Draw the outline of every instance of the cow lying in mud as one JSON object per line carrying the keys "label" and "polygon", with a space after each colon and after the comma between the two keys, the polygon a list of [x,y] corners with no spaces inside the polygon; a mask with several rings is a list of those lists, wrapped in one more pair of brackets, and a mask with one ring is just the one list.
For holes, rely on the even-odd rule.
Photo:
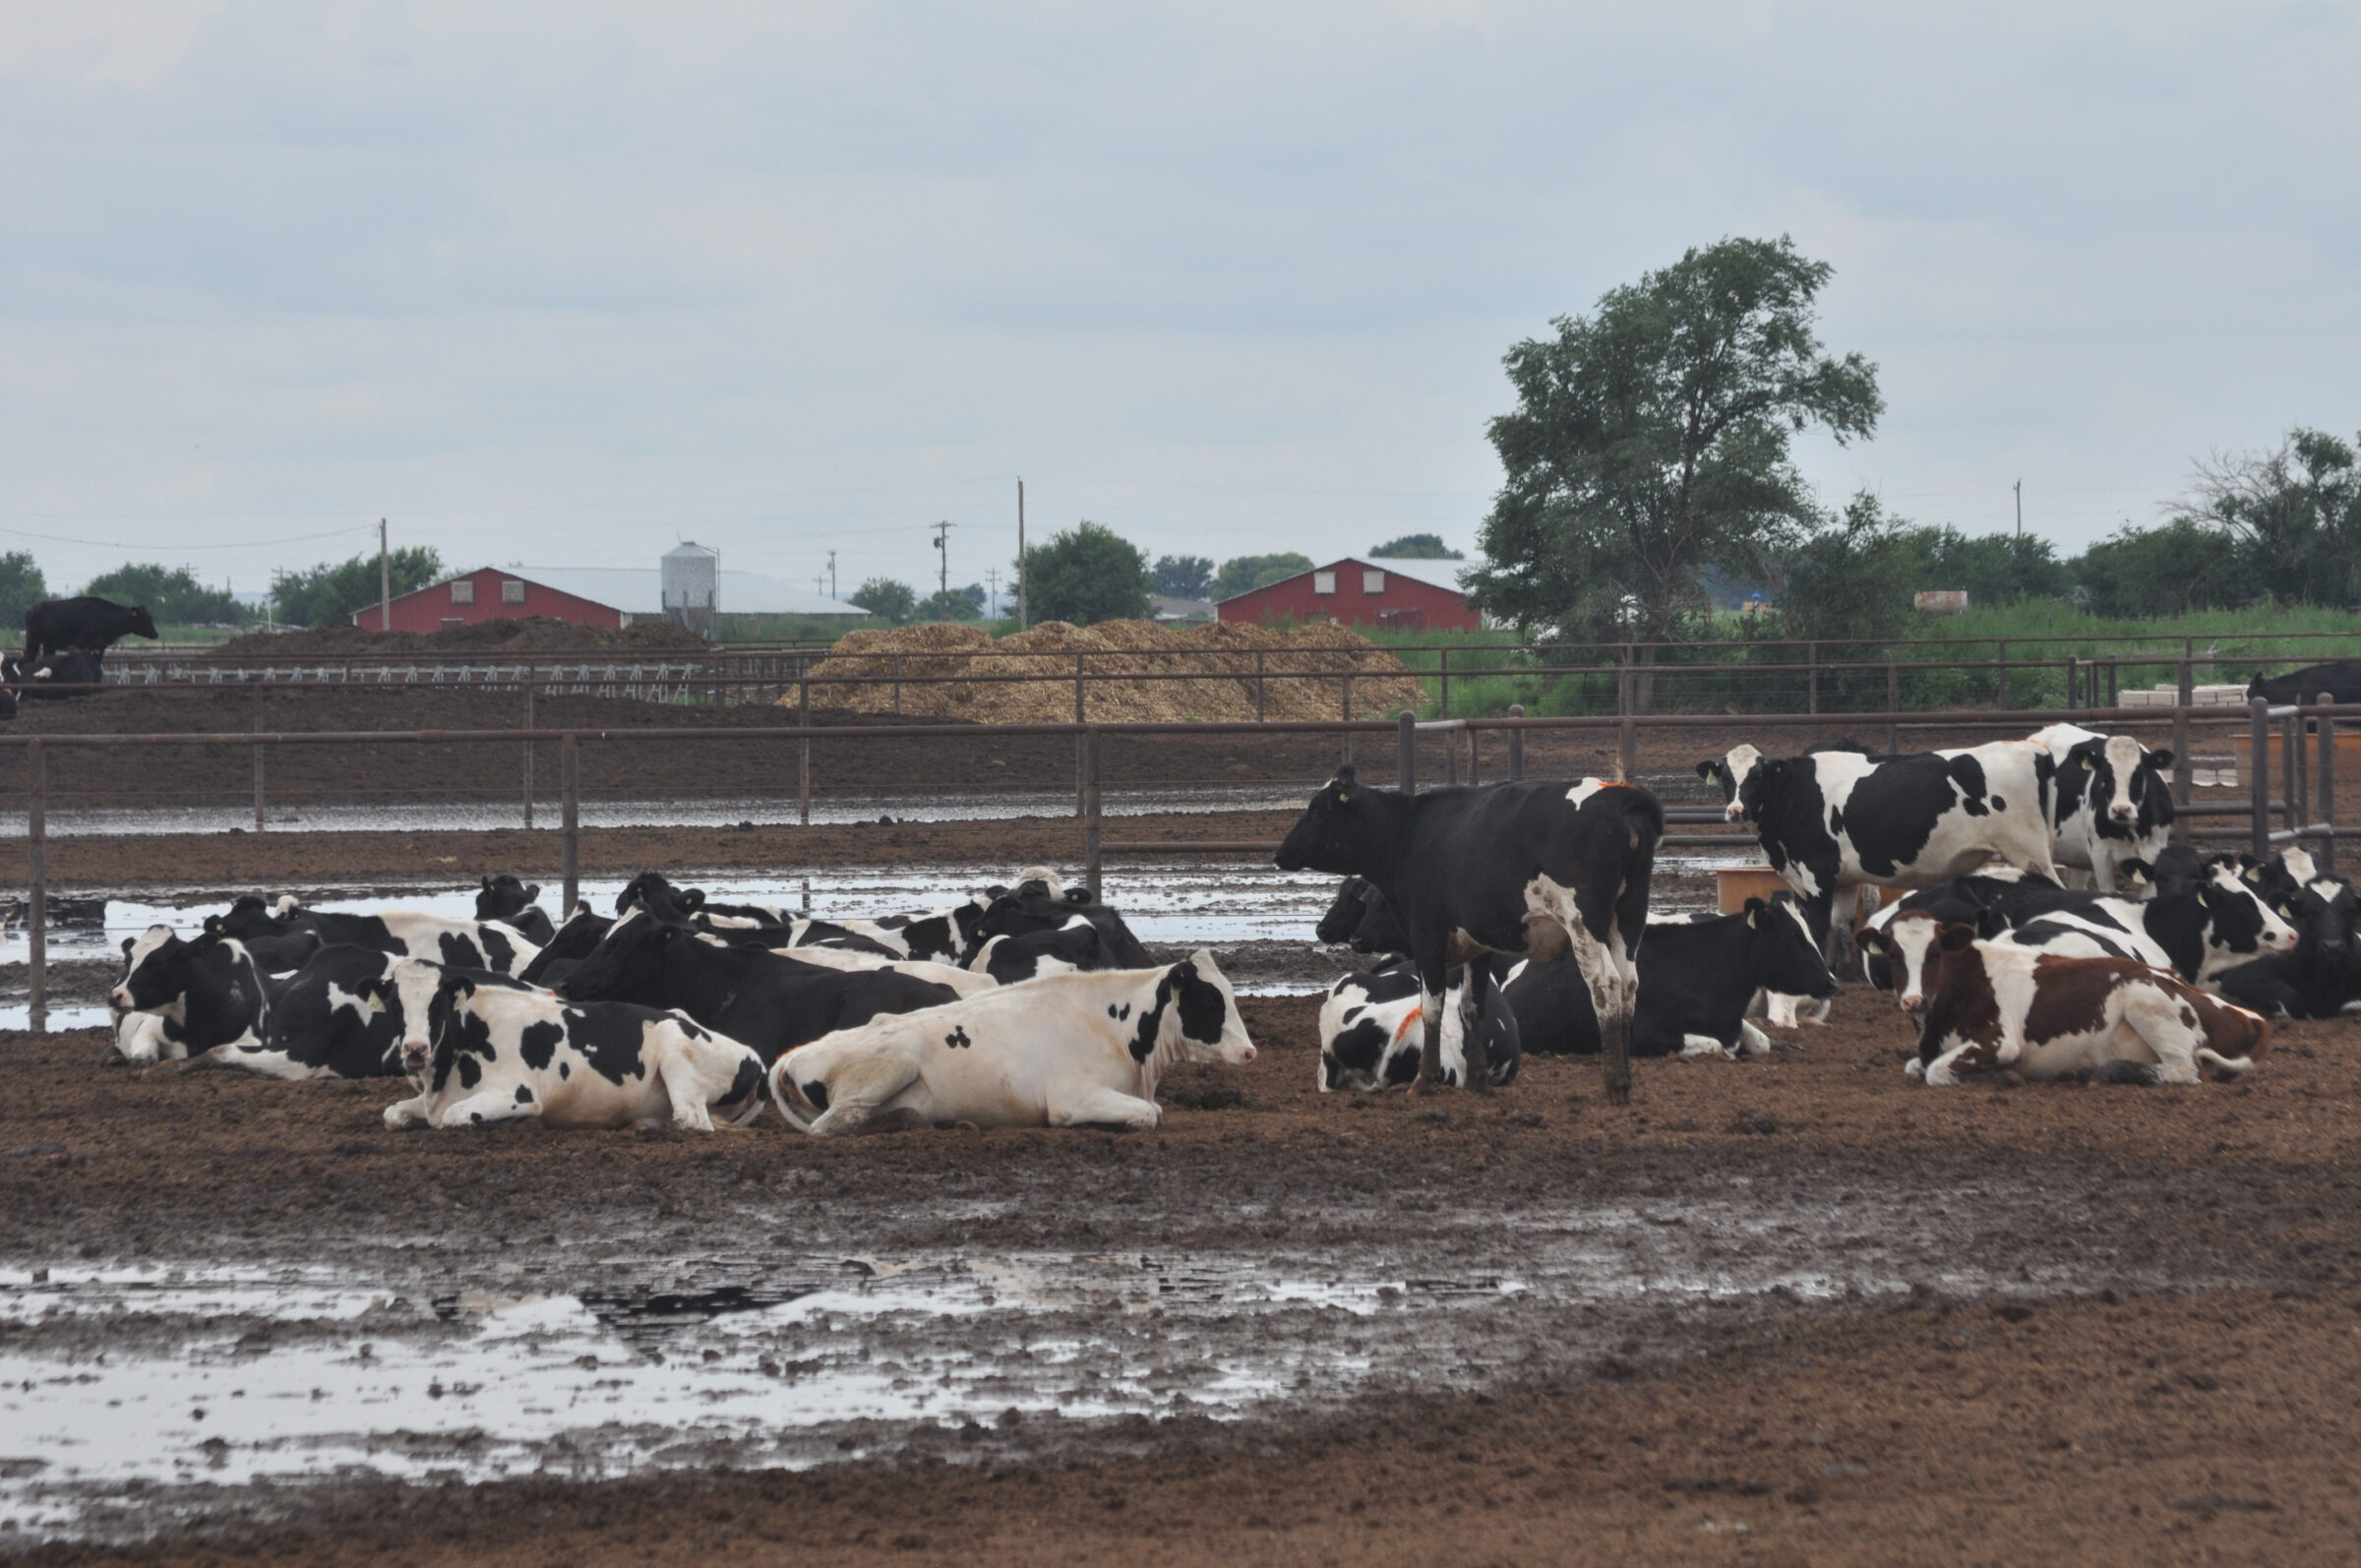
{"label": "cow lying in mud", "polygon": [[734,1125],[751,1121],[761,1112],[762,1063],[753,1051],[680,1014],[614,1002],[570,1002],[501,976],[401,959],[394,975],[404,1022],[399,1060],[422,1086],[418,1096],[387,1108],[384,1116],[389,1127],[476,1125],[530,1117],[563,1126],[671,1125],[688,1130],[711,1131],[716,1111]]}
{"label": "cow lying in mud", "polygon": [[1957,1084],[1978,1075],[2008,1070],[2036,1081],[2091,1076],[2104,1083],[2194,1084],[2208,1075],[2225,1081],[2247,1071],[2269,1049],[2270,1027],[2260,1015],[2208,995],[2170,973],[2126,958],[2055,958],[2032,949],[1977,939],[1973,927],[1950,924],[1939,933],[1937,972],[1916,1056],[1906,1069],[1911,1078],[1936,1086]]}
{"label": "cow lying in mud", "polygon": [[1206,949],[1163,968],[1059,974],[911,1013],[882,1016],[796,1048],[780,1056],[771,1071],[772,1095],[792,1124],[816,1136],[965,1122],[981,1127],[1101,1125],[1135,1131],[1156,1126],[1161,1116],[1154,1094],[1163,1073],[1176,1061],[1250,1062],[1256,1056],[1229,984]]}

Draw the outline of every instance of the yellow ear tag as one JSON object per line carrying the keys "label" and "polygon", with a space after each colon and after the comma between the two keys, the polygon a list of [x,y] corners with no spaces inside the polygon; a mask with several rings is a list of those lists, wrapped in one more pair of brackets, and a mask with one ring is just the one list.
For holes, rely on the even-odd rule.
{"label": "yellow ear tag", "polygon": [[387,1010],[386,1002],[381,995],[372,994],[369,998],[368,1009],[372,1014],[384,1014]]}

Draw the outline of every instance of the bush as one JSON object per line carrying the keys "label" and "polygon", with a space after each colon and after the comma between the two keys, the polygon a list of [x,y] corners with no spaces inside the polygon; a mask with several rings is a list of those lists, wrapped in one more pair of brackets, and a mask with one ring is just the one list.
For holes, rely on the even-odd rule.
{"label": "bush", "polygon": [[1217,600],[1236,596],[1313,569],[1314,564],[1307,556],[1292,552],[1235,558],[1224,563],[1213,586],[1212,595]]}
{"label": "bush", "polygon": [[907,624],[916,613],[917,601],[915,592],[907,583],[883,577],[867,578],[847,601],[896,626]]}
{"label": "bush", "polygon": [[1019,568],[1026,573],[1032,622],[1065,621],[1079,627],[1105,621],[1147,618],[1153,611],[1149,596],[1151,578],[1145,553],[1108,528],[1086,519],[1028,550]]}
{"label": "bush", "polygon": [[[380,560],[375,554],[356,556],[340,564],[324,563],[306,571],[274,573],[272,589],[279,619],[294,626],[317,627],[347,620],[354,612],[379,602],[381,595]],[[445,575],[439,553],[430,547],[407,547],[392,551],[389,560],[392,594],[398,596],[428,586]]]}
{"label": "bush", "polygon": [[32,556],[26,552],[0,553],[0,628],[22,630],[27,610],[50,597],[44,575]]}
{"label": "bush", "polygon": [[199,581],[188,567],[168,570],[157,564],[128,564],[92,579],[84,592],[121,604],[144,606],[159,626],[241,625],[252,617],[227,589],[211,587]]}

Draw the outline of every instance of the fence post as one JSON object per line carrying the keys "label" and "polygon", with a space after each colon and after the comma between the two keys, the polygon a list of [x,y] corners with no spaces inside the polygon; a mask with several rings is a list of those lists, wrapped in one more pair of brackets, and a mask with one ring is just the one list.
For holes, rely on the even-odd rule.
{"label": "fence post", "polygon": [[1416,715],[1413,710],[1403,709],[1398,716],[1398,781],[1400,792],[1406,796],[1416,794]]}
{"label": "fence post", "polygon": [[892,655],[891,665],[892,685],[892,711],[898,717],[902,712],[902,661],[900,653]]}
{"label": "fence post", "polygon": [[1460,782],[1459,750],[1459,736],[1457,732],[1445,730],[1441,733],[1445,751],[1444,761],[1444,784],[1456,785]]}
{"label": "fence post", "polygon": [[575,736],[569,731],[561,736],[562,846],[563,909],[571,915],[578,900],[579,877],[578,829],[578,748]]}
{"label": "fence post", "polygon": [[2078,701],[2078,681],[2080,661],[2078,656],[2069,653],[2066,662],[2066,692],[2065,708],[2070,712],[2078,710],[2081,705]]}
{"label": "fence post", "polygon": [[2257,697],[2250,700],[2250,762],[2249,775],[2251,814],[2251,851],[2258,862],[2268,859],[2270,847],[2269,785],[2269,733],[2268,704],[2265,698]]}
{"label": "fence post", "polygon": [[799,685],[799,725],[807,732],[799,741],[799,825],[809,827],[811,820],[811,771],[812,746],[809,734],[811,725],[810,683],[808,670],[802,670]]}
{"label": "fence post", "polygon": [[2002,639],[1998,644],[1997,673],[1997,706],[2004,709],[2008,706],[2008,642]]}
{"label": "fence post", "polygon": [[27,754],[29,785],[28,807],[29,899],[27,926],[29,978],[28,1024],[33,1032],[46,1032],[46,972],[45,754],[42,740],[36,737],[28,742]]}
{"label": "fence post", "polygon": [[2119,706],[2119,674],[2120,666],[2118,658],[2110,657],[2107,663],[2107,706],[2111,708]]}
{"label": "fence post", "polygon": [[1447,646],[1439,650],[1439,666],[1440,686],[1439,690],[1440,717],[1446,720],[1450,718],[1450,672],[1449,667],[1450,651]]}
{"label": "fence post", "polygon": [[[523,825],[529,831],[533,825],[534,800],[534,743],[528,738],[522,744]],[[524,727],[529,733],[535,726],[535,687],[532,680],[532,673],[528,665],[525,683]],[[566,910],[567,918],[571,918],[571,907]]]}
{"label": "fence post", "polygon": [[[258,742],[252,749],[254,829],[258,834],[266,830],[266,786],[265,748]],[[253,730],[259,735],[263,731],[262,689],[257,687],[254,710]]]}
{"label": "fence post", "polygon": [[1086,800],[1084,845],[1084,863],[1085,880],[1093,904],[1101,902],[1102,873],[1101,739],[1094,727],[1084,733],[1086,758]]}
{"label": "fence post", "polygon": [[[2193,760],[2191,756],[2190,710],[2193,700],[2193,667],[2191,658],[2185,654],[2179,662],[2177,681],[2178,688],[2173,734],[2174,759],[2172,794],[2176,806],[2187,806],[2190,802],[2193,779]],[[2173,838],[2185,841],[2189,835],[2186,817],[2175,819]]]}
{"label": "fence post", "polygon": [[2308,773],[2305,764],[2303,719],[2300,712],[2287,716],[2281,736],[2282,802],[2285,825],[2291,832],[2301,825],[2307,802]]}
{"label": "fence post", "polygon": [[1618,781],[1629,782],[1636,767],[1636,717],[1634,711],[1634,672],[1628,660],[1620,674],[1618,692],[1619,734],[1618,739]]}
{"label": "fence post", "polygon": [[[1085,734],[1078,730],[1076,736],[1076,814],[1079,819],[1086,814],[1085,796],[1087,792],[1088,748]],[[1075,667],[1074,725],[1086,725],[1086,694],[1084,668],[1085,654],[1078,650],[1074,655]]]}
{"label": "fence post", "polygon": [[[2334,749],[2334,717],[2324,711],[2318,721],[2318,809],[2314,819],[2332,830],[2321,836],[2317,860],[2323,870],[2333,873],[2335,865],[2335,839],[2332,831],[2335,821]],[[2325,708],[2335,700],[2331,693],[2322,692],[2316,700]]]}
{"label": "fence post", "polygon": [[1255,721],[1259,723],[1265,722],[1265,673],[1266,653],[1258,649],[1255,655]]}
{"label": "fence post", "polygon": [[1887,677],[1887,708],[1890,716],[1887,734],[1887,752],[1889,755],[1899,754],[1898,733],[1898,719],[1894,717],[1899,711],[1899,676],[1898,661],[1889,658]]}
{"label": "fence post", "polygon": [[[1343,721],[1349,726],[1354,720],[1353,699],[1353,675],[1349,671],[1342,678],[1342,699],[1341,712]],[[1342,734],[1341,758],[1344,763],[1351,763],[1354,759],[1354,733],[1348,728]]]}
{"label": "fence post", "polygon": [[[1509,730],[1508,743],[1508,777],[1512,782],[1524,778],[1524,746],[1525,732],[1521,727]],[[1508,710],[1509,717],[1521,719],[1526,715],[1523,704],[1511,704]]]}
{"label": "fence post", "polygon": [[1471,729],[1468,733],[1468,783],[1473,786],[1481,784],[1481,732]]}
{"label": "fence post", "polygon": [[1818,641],[1807,642],[1807,713],[1816,715],[1819,711],[1818,659]]}

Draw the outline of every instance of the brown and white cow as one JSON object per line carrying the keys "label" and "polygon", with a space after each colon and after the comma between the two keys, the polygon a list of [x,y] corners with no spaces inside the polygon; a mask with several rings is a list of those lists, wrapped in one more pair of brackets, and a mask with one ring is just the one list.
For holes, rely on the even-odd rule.
{"label": "brown and white cow", "polygon": [[2269,1048],[2270,1028],[2263,1016],[2210,995],[2166,971],[2121,957],[2068,958],[1976,938],[1974,928],[1951,924],[1940,933],[1934,992],[1908,1076],[1934,1086],[1958,1084],[1971,1075],[2007,1070],[2036,1081],[2090,1076],[2102,1082],[2194,1084],[2209,1075],[2223,1082],[2247,1071]]}

